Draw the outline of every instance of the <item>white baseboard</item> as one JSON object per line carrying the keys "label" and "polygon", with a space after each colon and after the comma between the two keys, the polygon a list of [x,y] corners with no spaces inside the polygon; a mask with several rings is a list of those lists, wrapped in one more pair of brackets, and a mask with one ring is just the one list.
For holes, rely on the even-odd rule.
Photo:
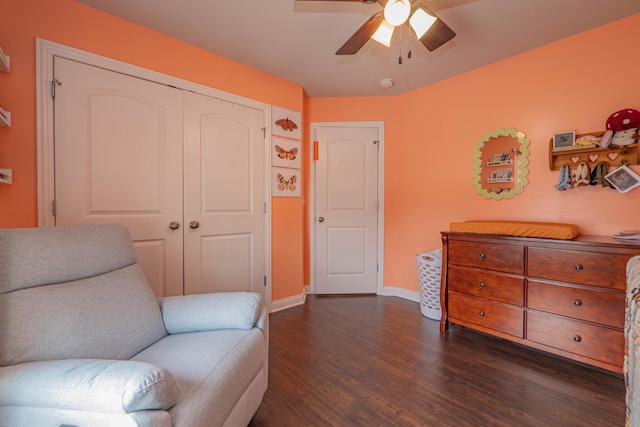
{"label": "white baseboard", "polygon": [[420,292],[410,291],[402,288],[392,287],[383,287],[383,291],[382,296],[393,296],[398,297],[420,303]]}
{"label": "white baseboard", "polygon": [[[306,295],[310,293],[309,286],[305,286],[303,294],[293,296],[272,302],[271,313],[273,313],[304,304],[306,300]],[[402,288],[392,287],[383,287],[383,291],[382,296],[393,296],[419,303],[420,301],[420,296],[419,292],[411,291]]]}
{"label": "white baseboard", "polygon": [[305,303],[307,291],[305,290],[302,294],[275,301],[272,302],[271,309],[271,313],[273,313],[290,308],[301,305]]}

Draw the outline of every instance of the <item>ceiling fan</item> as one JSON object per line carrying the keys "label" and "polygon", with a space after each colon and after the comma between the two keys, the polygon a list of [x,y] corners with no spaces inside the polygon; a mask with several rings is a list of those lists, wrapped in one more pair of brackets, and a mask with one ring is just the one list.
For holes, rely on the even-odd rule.
{"label": "ceiling fan", "polygon": [[323,1],[340,1],[359,2],[367,4],[378,3],[384,7],[383,11],[378,12],[366,21],[336,53],[336,55],[352,55],[358,52],[371,37],[384,45],[389,46],[395,28],[408,22],[415,35],[429,51],[433,51],[454,38],[457,34],[429,9],[425,4],[427,0],[319,0]]}

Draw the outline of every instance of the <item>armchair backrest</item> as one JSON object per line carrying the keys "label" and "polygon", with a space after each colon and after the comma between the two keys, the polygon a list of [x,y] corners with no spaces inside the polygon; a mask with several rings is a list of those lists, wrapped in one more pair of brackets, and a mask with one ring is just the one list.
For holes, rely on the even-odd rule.
{"label": "armchair backrest", "polygon": [[123,225],[84,225],[82,226],[10,229],[0,229],[0,366],[36,361],[76,358],[127,359],[167,335],[158,303],[137,262],[135,252],[128,230]]}

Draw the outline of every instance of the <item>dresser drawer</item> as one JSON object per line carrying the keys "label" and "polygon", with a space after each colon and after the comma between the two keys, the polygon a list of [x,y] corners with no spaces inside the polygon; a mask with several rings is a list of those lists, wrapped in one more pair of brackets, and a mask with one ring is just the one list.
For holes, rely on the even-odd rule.
{"label": "dresser drawer", "polygon": [[530,247],[528,253],[527,276],[558,281],[622,290],[626,290],[626,279],[625,275],[626,265],[631,256],[619,254],[588,252]]}
{"label": "dresser drawer", "polygon": [[567,286],[562,286],[538,282],[529,280],[527,291],[527,307],[533,309],[574,318],[621,329],[624,327],[625,297],[624,293],[615,293],[584,289]]}
{"label": "dresser drawer", "polygon": [[524,300],[524,277],[505,276],[480,270],[471,270],[451,266],[448,271],[448,287],[450,291],[461,293],[494,301],[512,305],[523,306]]}
{"label": "dresser drawer", "polygon": [[620,367],[623,363],[624,343],[624,335],[622,331],[597,326],[578,321],[530,310],[527,315],[527,339],[531,341]]}
{"label": "dresser drawer", "polygon": [[453,265],[466,266],[523,275],[524,273],[524,245],[512,245],[486,244],[474,242],[460,241],[450,241],[448,251],[448,262]]}
{"label": "dresser drawer", "polygon": [[449,320],[456,323],[456,320],[487,328],[520,338],[523,338],[524,324],[524,309],[515,307],[509,307],[484,300],[482,300],[455,293],[448,293],[448,312]]}

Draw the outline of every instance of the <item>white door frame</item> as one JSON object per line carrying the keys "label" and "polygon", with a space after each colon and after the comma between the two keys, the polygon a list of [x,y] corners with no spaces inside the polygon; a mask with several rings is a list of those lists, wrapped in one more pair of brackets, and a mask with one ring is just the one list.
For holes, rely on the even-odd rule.
{"label": "white door frame", "polygon": [[272,289],[271,258],[271,178],[270,152],[271,148],[271,106],[264,103],[151,70],[39,38],[36,38],[36,90],[37,136],[37,154],[38,226],[53,226],[52,203],[55,195],[54,178],[54,137],[53,104],[50,92],[56,88],[53,82],[53,59],[57,56],[154,82],[248,106],[265,112],[265,136],[264,185],[266,209],[265,222],[265,273],[267,280],[265,295],[265,303],[271,312]]}
{"label": "white door frame", "polygon": [[316,268],[316,252],[315,248],[316,240],[316,222],[315,218],[316,198],[316,170],[313,155],[314,151],[313,147],[316,129],[322,127],[377,127],[379,138],[378,163],[378,173],[377,194],[379,206],[377,227],[378,231],[377,248],[378,268],[376,280],[377,281],[376,292],[379,295],[383,295],[384,259],[384,122],[380,121],[373,121],[369,122],[312,122],[310,125],[310,132],[309,181],[309,215],[310,273],[309,293],[316,294],[316,282],[315,278]]}

